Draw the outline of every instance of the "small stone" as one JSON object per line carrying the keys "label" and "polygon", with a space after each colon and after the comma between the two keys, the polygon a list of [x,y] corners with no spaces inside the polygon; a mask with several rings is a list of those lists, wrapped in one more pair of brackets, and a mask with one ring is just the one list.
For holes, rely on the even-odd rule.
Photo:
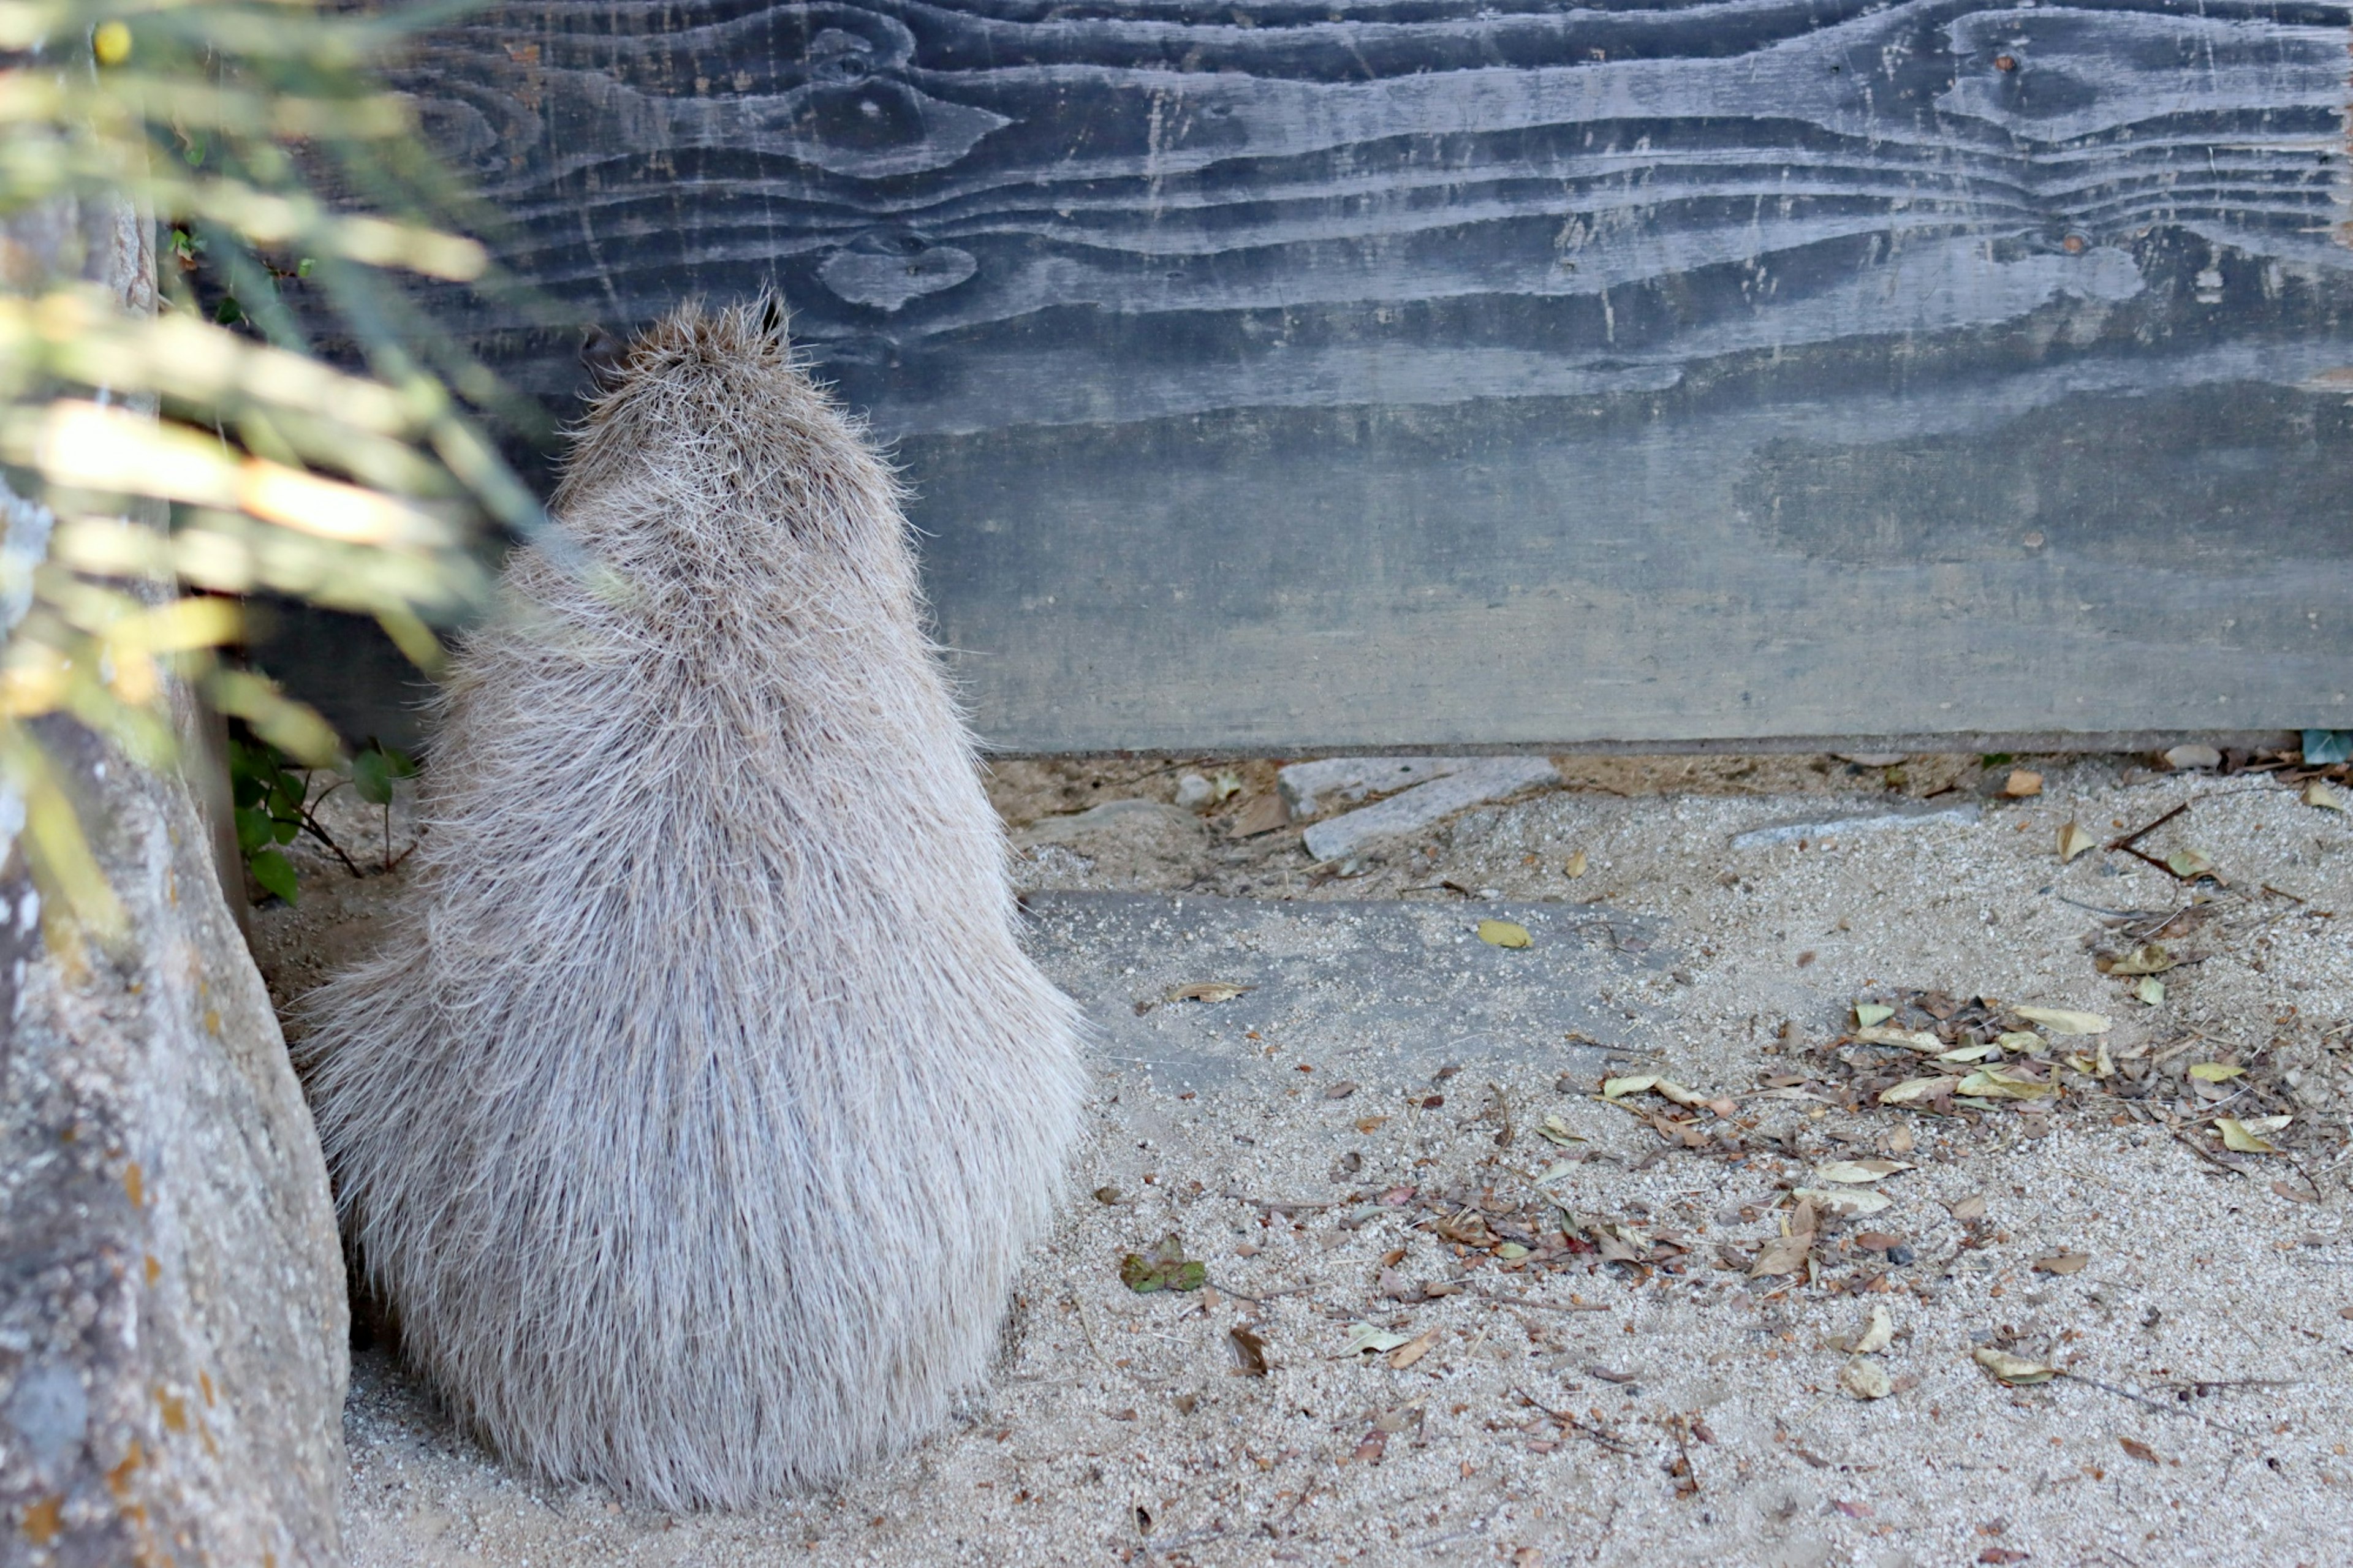
{"label": "small stone", "polygon": [[1211,803],[1215,796],[1215,787],[1208,778],[1198,773],[1188,773],[1180,776],[1176,786],[1175,804],[1181,808],[1197,810]]}
{"label": "small stone", "polygon": [[2219,767],[2222,760],[2219,752],[2213,747],[2202,744],[2189,743],[2172,747],[2162,754],[2167,764],[2176,771],[2213,769]]}

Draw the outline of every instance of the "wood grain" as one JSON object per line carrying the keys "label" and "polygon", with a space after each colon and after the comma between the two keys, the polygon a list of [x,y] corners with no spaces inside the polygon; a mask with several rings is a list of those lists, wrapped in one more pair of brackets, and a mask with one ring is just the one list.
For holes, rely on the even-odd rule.
{"label": "wood grain", "polygon": [[[626,328],[690,292],[733,296],[774,281],[823,370],[892,442],[918,490],[937,614],[986,733],[1016,749],[1666,740],[1848,732],[2251,728],[2353,722],[2353,469],[2348,469],[2347,7],[2278,4],[1461,4],[1454,0],[747,5],[543,2],[503,6],[430,38],[402,74],[434,138],[512,219],[506,259],[587,318]],[[571,395],[570,346],[481,308],[463,326],[535,391]]]}

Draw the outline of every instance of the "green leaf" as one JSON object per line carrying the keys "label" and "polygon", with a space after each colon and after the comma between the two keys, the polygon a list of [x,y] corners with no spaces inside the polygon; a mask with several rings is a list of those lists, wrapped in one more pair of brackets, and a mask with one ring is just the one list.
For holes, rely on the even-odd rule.
{"label": "green leaf", "polygon": [[352,773],[353,787],[363,799],[371,804],[381,805],[388,805],[392,799],[394,777],[386,753],[379,749],[371,748],[359,753],[353,760]]}
{"label": "green leaf", "polygon": [[274,825],[271,818],[264,812],[241,803],[235,808],[234,816],[240,852],[249,856],[270,842]]}
{"label": "green leaf", "polygon": [[298,278],[307,279],[315,268],[315,258],[309,257],[303,257],[297,262],[296,274]]}
{"label": "green leaf", "polygon": [[1130,1253],[1123,1258],[1118,1269],[1123,1283],[1137,1293],[1150,1293],[1164,1289],[1186,1291],[1200,1289],[1206,1282],[1206,1263],[1184,1258],[1181,1239],[1173,1232],[1142,1255]]}
{"label": "green leaf", "polygon": [[280,844],[290,843],[299,834],[301,826],[300,820],[282,817],[274,817],[272,834],[276,842]]}
{"label": "green leaf", "polygon": [[290,905],[299,901],[299,885],[293,867],[282,853],[275,849],[263,849],[252,856],[248,863],[255,879],[265,890]]}

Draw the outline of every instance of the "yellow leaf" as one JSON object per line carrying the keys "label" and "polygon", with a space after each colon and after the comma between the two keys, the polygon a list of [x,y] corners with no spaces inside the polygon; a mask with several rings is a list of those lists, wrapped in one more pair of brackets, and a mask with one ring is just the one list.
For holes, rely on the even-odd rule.
{"label": "yellow leaf", "polygon": [[1604,1097],[1612,1100],[1649,1090],[1660,1081],[1657,1074],[1630,1076],[1607,1079],[1601,1087]]}
{"label": "yellow leaf", "polygon": [[2246,1069],[2241,1066],[2212,1061],[2195,1063],[2188,1070],[2188,1076],[2194,1079],[2212,1083],[2220,1083],[2244,1073]]}
{"label": "yellow leaf", "polygon": [[1587,872],[1589,865],[1588,853],[1580,848],[1573,854],[1563,866],[1563,876],[1571,879],[1582,878]]}
{"label": "yellow leaf", "polygon": [[1894,1016],[1895,1010],[1890,1006],[1875,1004],[1856,1004],[1853,1010],[1858,1026],[1863,1028],[1871,1028],[1883,1023]]}
{"label": "yellow leaf", "polygon": [[1931,1095],[1939,1088],[1955,1082],[1951,1078],[1938,1076],[1915,1079],[1899,1083],[1882,1092],[1878,1098],[1882,1104],[1901,1104],[1913,1102]]}
{"label": "yellow leaf", "polygon": [[1530,946],[1532,938],[1525,927],[1516,922],[1492,919],[1483,919],[1478,922],[1477,934],[1481,941],[1489,944],[1509,949],[1522,949]]}
{"label": "yellow leaf", "polygon": [[2252,1131],[2236,1117],[2217,1117],[2213,1123],[2227,1148],[2233,1152],[2244,1153],[2269,1154],[2281,1152],[2279,1148]]}
{"label": "yellow leaf", "polygon": [[1994,1043],[2006,1051],[2016,1055],[2038,1051],[2044,1043],[2041,1036],[2028,1031],[2012,1031],[2000,1034]]}
{"label": "yellow leaf", "polygon": [[2135,992],[2136,996],[2141,1003],[2152,1006],[2161,1005],[2166,997],[2167,988],[2162,981],[2153,977],[2145,977],[2139,981]]}
{"label": "yellow leaf", "polygon": [[2008,777],[2003,787],[2003,795],[2015,798],[2022,798],[2039,795],[2042,789],[2043,780],[2042,775],[2030,770],[2013,769]]}
{"label": "yellow leaf", "polygon": [[2345,813],[2348,808],[2344,796],[2325,781],[2316,779],[2307,782],[2301,796],[2302,802],[2309,806]]}
{"label": "yellow leaf", "polygon": [[2035,1006],[2019,1006],[2010,1009],[2019,1017],[2042,1026],[2057,1035],[2093,1035],[2107,1032],[2112,1026],[2112,1021],[2105,1016],[2082,1012]]}
{"label": "yellow leaf", "polygon": [[2057,849],[2063,865],[2095,847],[2096,840],[2072,820],[2058,829]]}
{"label": "yellow leaf", "polygon": [[2196,849],[2186,847],[2170,852],[2166,858],[2166,866],[2177,876],[2188,881],[2212,874],[2214,866],[2211,859]]}

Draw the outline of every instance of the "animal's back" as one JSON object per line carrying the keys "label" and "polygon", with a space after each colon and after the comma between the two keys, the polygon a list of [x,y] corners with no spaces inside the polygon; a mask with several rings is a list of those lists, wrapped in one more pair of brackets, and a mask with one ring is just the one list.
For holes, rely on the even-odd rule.
{"label": "animal's back", "polygon": [[508,570],[501,614],[463,647],[444,700],[425,789],[428,831],[400,926],[378,956],[319,995],[311,1090],[360,1257],[396,1308],[410,1354],[503,1450],[555,1477],[596,1479],[667,1503],[737,1503],[826,1479],[928,1428],[986,1370],[1018,1257],[1046,1219],[1082,1095],[1071,1008],[1018,951],[999,826],[919,617],[913,558],[888,473],[753,310],[679,315],[641,340],[583,437],[555,508],[591,565],[575,572],[525,551]]}

